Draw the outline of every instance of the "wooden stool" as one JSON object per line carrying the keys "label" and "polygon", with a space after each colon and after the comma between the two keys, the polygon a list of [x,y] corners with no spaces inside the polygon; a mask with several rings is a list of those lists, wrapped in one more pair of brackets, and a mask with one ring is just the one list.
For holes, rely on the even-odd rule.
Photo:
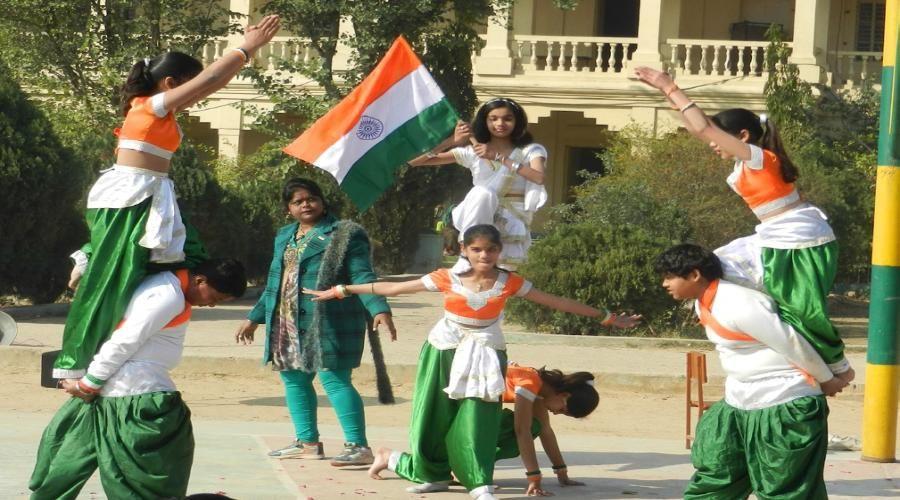
{"label": "wooden stool", "polygon": [[[691,443],[694,439],[693,428],[691,422],[691,414],[692,408],[698,408],[698,413],[697,420],[699,420],[705,410],[709,408],[711,404],[704,401],[703,388],[703,384],[707,382],[706,358],[704,353],[692,351],[687,353],[686,358],[686,414],[685,441],[687,450],[691,448]],[[697,390],[697,398],[693,399],[692,388],[692,381],[696,382]]]}

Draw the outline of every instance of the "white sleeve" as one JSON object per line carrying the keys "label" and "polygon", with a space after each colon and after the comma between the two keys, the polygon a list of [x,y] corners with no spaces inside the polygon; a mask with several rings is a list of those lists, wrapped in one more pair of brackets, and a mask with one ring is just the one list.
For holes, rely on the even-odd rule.
{"label": "white sleeve", "polygon": [[83,251],[79,249],[74,252],[69,256],[73,263],[73,267],[80,270],[82,273],[85,271],[89,261],[88,255]]}
{"label": "white sleeve", "polygon": [[751,153],[751,157],[749,160],[743,161],[744,166],[753,170],[762,170],[764,165],[764,156],[762,148],[752,144],[748,144]]}
{"label": "white sleeve", "polygon": [[527,280],[523,280],[523,282],[519,289],[518,289],[514,295],[517,297],[523,297],[529,293],[533,288],[533,283]]}
{"label": "white sleeve", "polygon": [[453,155],[456,162],[461,165],[471,170],[480,158],[476,155],[472,146],[466,146],[464,147],[458,147],[454,148],[450,151]]}
{"label": "white sleeve", "polygon": [[548,157],[548,153],[546,149],[541,145],[537,143],[533,143],[526,146],[523,151],[525,155],[525,162],[530,164],[533,159],[538,158],[543,158],[546,160]]}
{"label": "white sleeve", "polygon": [[164,118],[168,113],[165,106],[165,93],[159,93],[152,96],[150,100],[152,110],[155,115],[160,118]]}
{"label": "white sleeve", "polygon": [[734,313],[732,317],[735,322],[736,330],[747,334],[783,356],[791,363],[800,369],[808,373],[820,383],[830,380],[833,376],[832,372],[812,346],[793,327],[781,320],[773,304],[762,299],[750,299],[745,302],[744,307]]}
{"label": "white sleeve", "polygon": [[438,287],[434,282],[430,275],[423,275],[420,279],[423,284],[428,291],[437,292],[441,290]]}
{"label": "white sleeve", "polygon": [[170,286],[161,285],[137,292],[127,310],[128,316],[100,348],[88,368],[86,378],[89,386],[96,388],[111,377],[129,359],[134,355],[149,338],[158,333],[174,318],[183,311],[185,306],[184,297]]}

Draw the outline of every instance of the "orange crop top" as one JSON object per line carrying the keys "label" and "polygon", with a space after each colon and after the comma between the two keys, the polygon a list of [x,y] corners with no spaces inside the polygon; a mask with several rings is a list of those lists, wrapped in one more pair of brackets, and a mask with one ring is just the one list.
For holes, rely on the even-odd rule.
{"label": "orange crop top", "polygon": [[775,211],[785,207],[799,200],[799,195],[793,184],[784,181],[781,175],[780,166],[780,160],[775,153],[760,148],[754,145],[749,145],[751,152],[751,159],[746,161],[739,160],[735,162],[734,170],[729,176],[727,181],[734,191],[742,197],[756,215],[761,218]]}
{"label": "orange crop top", "polygon": [[166,111],[164,103],[164,94],[160,93],[152,96],[136,97],[131,101],[131,107],[126,116],[122,127],[114,131],[118,137],[118,148],[142,151],[166,159],[170,159],[179,146],[183,135],[173,113]]}
{"label": "orange crop top", "polygon": [[509,365],[506,372],[505,379],[506,388],[501,397],[501,401],[505,403],[514,403],[517,395],[522,396],[532,402],[536,400],[543,383],[538,372],[533,368],[514,365]]}
{"label": "orange crop top", "polygon": [[468,326],[487,326],[497,321],[502,314],[507,298],[514,296],[523,296],[531,290],[532,285],[519,275],[505,271],[501,271],[494,285],[491,289],[480,292],[474,292],[464,287],[458,276],[452,273],[447,269],[439,269],[422,278],[427,288],[432,291],[440,291],[444,293],[444,302],[445,316],[458,323]]}

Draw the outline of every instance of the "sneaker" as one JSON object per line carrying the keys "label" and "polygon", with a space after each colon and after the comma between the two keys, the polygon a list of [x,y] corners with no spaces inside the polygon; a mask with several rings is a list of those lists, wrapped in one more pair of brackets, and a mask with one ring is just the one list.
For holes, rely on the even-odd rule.
{"label": "sneaker", "polygon": [[271,451],[268,455],[269,457],[283,459],[316,459],[320,460],[325,458],[323,447],[323,443],[304,443],[298,440],[285,447],[277,450]]}
{"label": "sneaker", "polygon": [[334,457],[331,461],[332,466],[340,467],[345,466],[362,466],[371,465],[374,461],[374,456],[370,448],[358,445],[354,443],[345,443],[343,453]]}

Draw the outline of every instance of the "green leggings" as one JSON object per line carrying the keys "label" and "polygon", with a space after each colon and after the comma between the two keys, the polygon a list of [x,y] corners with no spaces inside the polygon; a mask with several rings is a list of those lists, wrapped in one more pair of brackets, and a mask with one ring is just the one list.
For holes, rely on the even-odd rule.
{"label": "green leggings", "polygon": [[[365,419],[363,401],[351,381],[351,368],[341,370],[325,370],[318,372],[322,384],[339,420],[345,436],[345,441],[362,446],[368,446],[365,431]],[[312,383],[317,373],[309,373],[297,370],[286,370],[280,372],[286,393],[286,402],[294,426],[297,439],[309,443],[319,442],[319,432],[317,426],[317,396]]]}

